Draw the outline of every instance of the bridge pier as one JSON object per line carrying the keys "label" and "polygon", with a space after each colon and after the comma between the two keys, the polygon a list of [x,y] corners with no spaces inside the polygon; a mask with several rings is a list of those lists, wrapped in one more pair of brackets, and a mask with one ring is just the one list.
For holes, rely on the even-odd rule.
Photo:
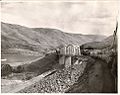
{"label": "bridge pier", "polygon": [[72,57],[70,56],[66,56],[65,61],[65,68],[66,68],[70,67],[72,63],[71,63],[72,61]]}
{"label": "bridge pier", "polygon": [[65,56],[63,55],[64,56],[60,56],[59,61],[59,63],[60,65],[65,64]]}
{"label": "bridge pier", "polygon": [[72,57],[70,56],[64,56],[66,55],[62,56],[59,58],[59,64],[62,65],[64,64],[65,66],[65,68],[67,68],[71,66],[72,62]]}

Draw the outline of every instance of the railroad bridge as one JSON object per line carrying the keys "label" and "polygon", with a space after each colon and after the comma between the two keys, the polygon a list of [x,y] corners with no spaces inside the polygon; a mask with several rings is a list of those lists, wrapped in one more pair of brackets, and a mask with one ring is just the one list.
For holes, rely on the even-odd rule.
{"label": "railroad bridge", "polygon": [[81,56],[80,46],[71,44],[68,45],[63,47],[58,51],[60,51],[59,56],[59,64],[62,64],[60,65],[64,64],[66,68],[67,68],[74,64],[78,64],[79,60],[78,59],[79,56]]}

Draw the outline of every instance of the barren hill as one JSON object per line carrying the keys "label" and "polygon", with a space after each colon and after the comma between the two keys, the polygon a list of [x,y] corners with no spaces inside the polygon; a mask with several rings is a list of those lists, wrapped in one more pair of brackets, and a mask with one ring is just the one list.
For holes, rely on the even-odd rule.
{"label": "barren hill", "polygon": [[[114,36],[110,36],[101,41],[100,42],[96,41],[86,43],[82,45],[82,48],[94,48],[99,49],[108,48],[109,47],[110,48],[113,43],[114,38],[112,37]],[[117,40],[115,40],[115,42],[114,46],[117,45]]]}
{"label": "barren hill", "polygon": [[31,51],[38,52],[42,52],[46,49],[52,49],[57,47],[62,44],[63,45],[72,43],[81,45],[82,44],[87,43],[85,42],[99,41],[103,40],[105,37],[106,36],[98,35],[88,35],[76,34],[72,34],[66,33],[56,29],[46,28],[30,28],[18,25],[5,23],[2,22],[1,24],[1,28],[2,32],[1,35],[2,49],[2,53],[7,52],[9,53],[9,50],[17,48],[16,51],[19,47],[19,49],[26,50],[26,49]]}

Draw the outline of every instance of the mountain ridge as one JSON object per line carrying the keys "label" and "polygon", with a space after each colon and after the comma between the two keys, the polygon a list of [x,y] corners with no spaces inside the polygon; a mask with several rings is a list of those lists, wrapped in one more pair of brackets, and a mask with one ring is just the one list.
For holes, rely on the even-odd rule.
{"label": "mountain ridge", "polygon": [[99,41],[104,40],[102,39],[106,38],[105,36],[93,35],[74,34],[67,33],[57,29],[47,28],[30,28],[19,25],[14,24],[10,24],[2,22],[1,25],[1,32],[2,30],[1,36],[2,52],[3,52],[9,49],[9,48],[13,48],[13,47],[24,49],[28,49],[32,51],[41,52],[45,51],[45,49],[50,49],[55,48],[61,45],[62,43],[62,45],[73,44],[78,44],[80,45],[86,43],[86,42]]}

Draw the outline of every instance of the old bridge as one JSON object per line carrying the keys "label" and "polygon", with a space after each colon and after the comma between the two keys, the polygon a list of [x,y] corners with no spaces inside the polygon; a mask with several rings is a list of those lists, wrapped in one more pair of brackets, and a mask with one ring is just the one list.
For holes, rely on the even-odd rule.
{"label": "old bridge", "polygon": [[77,60],[79,56],[81,56],[80,46],[76,45],[68,44],[70,45],[65,46],[60,49],[59,58],[59,64],[62,64],[60,65],[64,64],[66,68],[70,67],[72,64],[76,63],[76,64],[80,61],[78,60]]}

